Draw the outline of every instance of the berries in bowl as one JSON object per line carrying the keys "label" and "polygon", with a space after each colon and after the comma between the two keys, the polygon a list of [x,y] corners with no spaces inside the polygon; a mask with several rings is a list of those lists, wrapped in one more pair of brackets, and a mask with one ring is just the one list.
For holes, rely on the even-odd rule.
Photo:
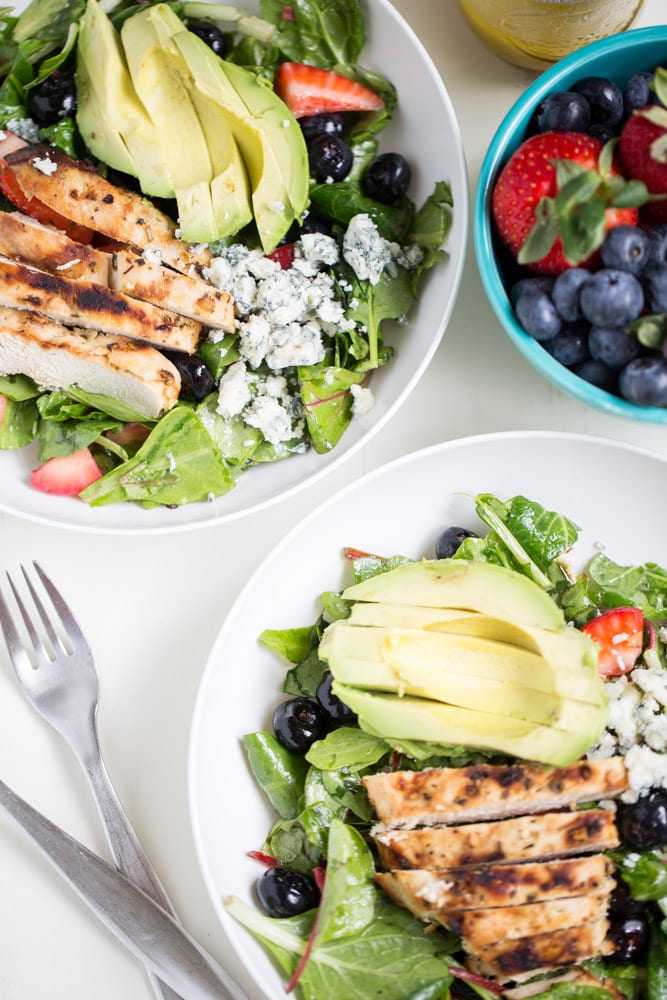
{"label": "berries in bowl", "polygon": [[667,26],[624,32],[578,50],[538,78],[505,117],[489,147],[480,173],[474,213],[474,242],[481,277],[494,310],[513,342],[544,376],[579,399],[616,416],[667,424],[667,102]]}

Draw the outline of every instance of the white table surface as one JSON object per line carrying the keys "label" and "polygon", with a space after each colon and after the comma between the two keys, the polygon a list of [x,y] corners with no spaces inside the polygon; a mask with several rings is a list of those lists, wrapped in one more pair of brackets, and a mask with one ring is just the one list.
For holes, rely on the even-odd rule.
{"label": "white table surface", "polygon": [[[582,432],[633,443],[667,456],[667,428],[635,423],[600,413],[567,396],[537,375],[509,341],[489,308],[477,273],[471,241],[458,301],[441,346],[412,395],[376,439],[309,488],[264,512],[230,524],[162,537],[100,537],[41,526],[0,512],[0,567],[15,570],[19,562],[38,558],[53,576],[74,609],[95,651],[102,691],[98,726],[107,764],[119,794],[185,925],[211,952],[239,973],[226,948],[197,865],[188,815],[186,768],[191,715],[198,686],[212,643],[237,593],[267,552],[310,509],[339,488],[388,460],[443,440],[501,430],[542,429]],[[11,822],[0,816],[0,1000],[147,1000],[152,995],[141,966],[118,945]],[[463,135],[473,196],[484,151],[503,115],[534,77],[489,54],[468,29],[454,1],[395,0],[395,5],[424,42],[449,90]],[[18,690],[4,647],[0,642],[0,777],[52,819],[106,858],[105,842],[82,774],[62,739],[39,719]],[[663,22],[663,0],[645,0],[636,27]],[[224,795],[224,763],[220,761],[220,787],[210,793]]]}

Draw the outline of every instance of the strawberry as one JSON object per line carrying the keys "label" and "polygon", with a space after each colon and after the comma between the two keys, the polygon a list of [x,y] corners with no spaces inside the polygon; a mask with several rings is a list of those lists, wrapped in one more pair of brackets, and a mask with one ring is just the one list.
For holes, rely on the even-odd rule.
{"label": "strawberry", "polygon": [[66,456],[51,458],[31,473],[30,480],[33,486],[42,492],[59,495],[75,495],[79,493],[86,487],[101,477],[102,473],[88,448],[79,451]]}
{"label": "strawberry", "polygon": [[36,198],[25,196],[11,168],[5,166],[0,169],[0,189],[18,210],[31,217],[42,224],[51,225],[65,232],[73,241],[83,244],[90,244],[94,234],[92,230],[82,225],[73,222],[67,219]]}
{"label": "strawberry", "polygon": [[574,265],[590,265],[608,230],[622,224],[635,225],[638,217],[637,207],[649,199],[643,183],[625,182],[613,157],[613,147],[583,133],[565,132],[547,132],[532,136],[521,144],[500,173],[492,194],[492,211],[499,235],[520,263],[539,273],[556,275]]}
{"label": "strawberry", "polygon": [[280,265],[281,269],[286,270],[290,268],[295,258],[295,249],[294,244],[283,244],[267,254],[267,257]]}
{"label": "strawberry", "polygon": [[652,195],[664,196],[651,202],[647,208],[654,220],[667,221],[667,70],[659,67],[654,78],[659,103],[634,111],[623,126],[620,139],[619,152],[626,174],[643,182]]}
{"label": "strawberry", "polygon": [[615,676],[626,673],[632,669],[643,650],[644,638],[644,619],[642,610],[632,607],[621,607],[612,609],[589,621],[582,629],[600,648],[598,667],[599,673],[604,676]]}
{"label": "strawberry", "polygon": [[275,90],[296,118],[322,113],[348,111],[368,111],[381,110],[385,105],[383,100],[376,93],[346,76],[333,71],[301,63],[285,62],[279,66],[275,80]]}
{"label": "strawberry", "polygon": [[5,395],[0,395],[0,424],[1,426],[8,403],[8,399]]}

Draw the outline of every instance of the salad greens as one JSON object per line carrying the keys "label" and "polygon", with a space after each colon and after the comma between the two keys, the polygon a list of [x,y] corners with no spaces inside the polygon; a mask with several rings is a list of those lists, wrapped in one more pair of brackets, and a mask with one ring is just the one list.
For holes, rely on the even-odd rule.
{"label": "salad greens", "polygon": [[[262,942],[287,977],[300,988],[304,1000],[346,1000],[354,996],[388,996],[401,1000],[429,997],[447,1000],[461,970],[458,938],[447,932],[425,926],[373,888],[373,856],[368,835],[374,817],[360,779],[383,769],[420,769],[431,766],[462,766],[489,758],[473,748],[388,740],[347,723],[331,730],[302,756],[280,748],[272,733],[260,732],[245,736],[244,745],[256,782],[268,796],[278,816],[261,849],[280,866],[307,874],[327,866],[320,909],[286,919],[274,919],[235,899],[226,901],[228,912]],[[512,568],[538,582],[556,600],[573,626],[588,621],[594,610],[621,605],[639,606],[657,632],[667,619],[667,573],[653,562],[630,567],[618,564],[600,550],[576,576],[568,563],[580,529],[571,519],[519,494],[505,501],[488,493],[470,498],[485,531],[465,539],[453,558],[488,561]],[[609,853],[633,897],[658,907],[651,918],[651,941],[645,962],[624,964],[611,957],[582,963],[599,981],[613,984],[631,1000],[664,1000],[667,995],[667,853],[657,850],[638,853],[620,849]],[[319,640],[328,623],[349,616],[350,605],[335,590],[320,594],[322,611],[314,625],[263,631],[258,641],[287,663],[282,691],[289,696],[313,697],[328,667],[318,657]],[[355,583],[411,561],[402,555],[386,557],[346,549],[347,564]],[[602,1000],[610,994],[605,988],[547,981],[543,995],[551,1000]],[[476,976],[465,985],[487,999],[501,992],[498,985]],[[656,638],[654,651],[662,668],[666,668],[664,633]],[[347,860],[343,860],[342,842],[347,842]],[[367,893],[358,898],[365,880]],[[496,763],[509,760],[495,755]]]}
{"label": "salad greens", "polygon": [[[156,423],[138,414],[124,416],[113,399],[72,389],[49,392],[29,381],[0,378],[0,393],[10,401],[0,431],[0,450],[18,449],[37,439],[40,462],[89,448],[105,476],[79,495],[92,506],[132,500],[145,506],[176,505],[209,499],[233,488],[239,475],[254,465],[282,460],[311,448],[322,454],[336,447],[354,417],[355,393],[366,391],[373,371],[391,361],[395,350],[383,340],[386,321],[402,321],[416,299],[423,274],[447,257],[442,248],[451,224],[452,196],[449,186],[441,180],[421,207],[406,196],[389,205],[365,196],[360,181],[365,168],[378,152],[377,134],[390,122],[398,98],[392,83],[361,64],[366,36],[360,0],[295,0],[286,19],[282,0],[260,0],[259,17],[228,4],[185,2],[167,2],[184,22],[202,17],[220,24],[229,47],[225,59],[243,66],[272,83],[279,64],[287,60],[335,69],[374,89],[385,101],[383,110],[354,114],[347,140],[353,152],[353,168],[346,180],[324,184],[311,181],[311,210],[325,219],[340,247],[351,218],[366,214],[393,248],[416,251],[408,263],[399,259],[374,282],[359,278],[344,257],[326,268],[345,321],[326,334],[324,360],[277,371],[288,380],[282,404],[293,417],[293,437],[279,440],[237,415],[223,416],[218,410],[219,381],[242,359],[235,333],[215,343],[204,339],[197,353],[215,381],[215,389],[204,399],[189,403],[183,393],[175,409]],[[34,0],[18,19],[9,7],[0,8],[0,129],[7,128],[54,145],[73,157],[93,160],[104,175],[108,168],[87,151],[74,117],[64,116],[54,125],[38,129],[30,117],[30,92],[53,72],[73,73],[79,26],[86,0]],[[114,444],[113,437],[126,422],[142,424],[150,436],[138,451]],[[122,0],[102,0],[101,6],[116,27],[148,4]],[[258,393],[276,373],[264,361],[252,368],[251,393]],[[252,225],[234,238],[255,251],[258,237]],[[224,254],[232,242],[228,239],[209,246],[214,257]]]}

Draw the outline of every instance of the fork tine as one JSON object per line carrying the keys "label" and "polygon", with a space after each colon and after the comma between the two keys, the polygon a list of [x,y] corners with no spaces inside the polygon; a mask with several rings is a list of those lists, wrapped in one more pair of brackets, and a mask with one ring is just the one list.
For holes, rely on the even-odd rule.
{"label": "fork tine", "polygon": [[22,670],[33,668],[25,650],[8,605],[0,590],[0,628],[3,634],[10,658],[19,676]]}
{"label": "fork tine", "polygon": [[68,635],[71,640],[75,640],[82,645],[87,645],[87,641],[82,632],[68,605],[49,577],[37,562],[33,560],[33,566],[36,572],[51,600]]}
{"label": "fork tine", "polygon": [[[45,656],[51,659],[37,631],[13,580],[9,573],[5,573],[25,626],[36,657]],[[29,580],[26,579],[33,598],[36,602],[37,609],[43,622],[45,619],[45,613],[34,593]],[[46,630],[48,638],[52,642],[57,640],[50,623],[46,623]]]}

